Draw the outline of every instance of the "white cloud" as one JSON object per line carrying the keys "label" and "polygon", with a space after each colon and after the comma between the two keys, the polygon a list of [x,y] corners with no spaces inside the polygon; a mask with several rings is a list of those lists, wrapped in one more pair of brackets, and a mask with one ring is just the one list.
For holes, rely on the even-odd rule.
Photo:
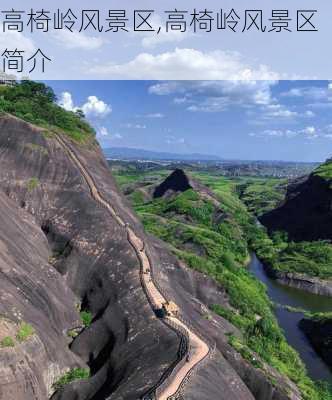
{"label": "white cloud", "polygon": [[327,89],[322,87],[317,87],[313,86],[311,87],[293,88],[288,91],[281,94],[281,96],[286,97],[311,98],[309,99],[313,100],[318,100],[322,99],[326,97]]}
{"label": "white cloud", "polygon": [[98,134],[101,136],[108,136],[109,134],[109,133],[106,127],[102,127],[98,130]]}
{"label": "white cloud", "polygon": [[290,97],[301,98],[305,100],[310,100],[313,104],[318,103],[327,102],[332,100],[332,84],[328,82],[327,86],[309,86],[297,88],[293,88],[288,91],[281,94],[281,96],[286,97]]}
{"label": "white cloud", "polygon": [[319,136],[317,129],[313,126],[307,126],[300,132],[302,133],[307,137],[305,138],[312,140],[318,138]]}
{"label": "white cloud", "polygon": [[253,132],[249,133],[249,136],[256,137],[261,137],[282,138],[280,137],[292,138],[300,134],[299,133],[299,132],[293,130],[285,129],[287,130],[272,129],[268,129],[261,132]]}
{"label": "white cloud", "polygon": [[308,126],[304,128],[296,130],[284,129],[267,129],[263,131],[259,132],[252,132],[248,135],[254,137],[277,138],[287,138],[302,137],[306,139],[312,140],[321,137],[326,137],[322,130],[320,130],[313,126]]}
{"label": "white cloud", "polygon": [[124,137],[119,133],[111,134],[106,127],[102,126],[98,129],[97,130],[97,137],[101,137],[99,138],[103,139],[107,138],[109,140],[120,140]]}
{"label": "white cloud", "polygon": [[147,114],[146,117],[148,118],[155,119],[159,119],[164,118],[164,114],[160,113],[149,113],[151,114]]}
{"label": "white cloud", "polygon": [[122,127],[129,129],[146,129],[146,125],[142,124],[124,123],[126,124],[122,124]]}
{"label": "white cloud", "polygon": [[111,106],[107,104],[102,100],[98,99],[98,97],[96,96],[89,96],[86,103],[83,104],[81,108],[84,113],[87,117],[103,117],[109,114],[112,110]]}
{"label": "white cloud", "polygon": [[236,105],[238,106],[249,107],[253,105],[260,106],[266,105],[273,101],[271,93],[271,87],[277,82],[273,81],[170,81],[154,84],[149,89],[149,93],[157,95],[174,95],[173,103],[180,104],[184,104],[189,111],[195,112],[199,111],[204,112],[218,112],[223,111],[232,106]]}
{"label": "white cloud", "polygon": [[284,132],[280,130],[266,130],[262,133],[265,135],[272,136],[284,136]]}
{"label": "white cloud", "polygon": [[175,145],[173,144],[184,145],[186,143],[185,139],[182,137],[178,138],[174,136],[168,136],[166,139],[166,143],[169,145]]}
{"label": "white cloud", "polygon": [[296,111],[292,111],[288,109],[283,105],[277,103],[275,104],[269,104],[265,106],[264,111],[265,111],[263,117],[266,118],[279,118],[288,119],[296,117],[299,115]]}
{"label": "white cloud", "polygon": [[315,113],[313,111],[309,110],[308,109],[305,113],[305,117],[306,116],[310,118],[315,117]]}
{"label": "white cloud", "polygon": [[304,130],[303,128],[303,133],[310,135],[315,135],[316,133],[316,128],[312,126],[310,126],[306,127]]}
{"label": "white cloud", "polygon": [[[145,48],[153,48],[159,45],[166,43],[179,43],[193,35],[188,32],[173,31],[166,32],[165,26],[165,22],[163,22],[161,18],[158,14],[154,14],[149,21],[152,26],[156,31],[152,33],[148,31],[142,40],[142,46]],[[141,35],[143,33],[137,33]],[[158,30],[160,32],[157,34]]]}
{"label": "white cloud", "polygon": [[202,78],[220,80],[224,79],[243,80],[274,80],[279,78],[279,75],[271,70],[268,66],[261,64],[253,66],[245,62],[239,54],[234,52],[219,51],[203,52],[198,50],[185,48],[183,49],[176,48],[174,51],[162,53],[155,55],[148,53],[142,53],[138,55],[131,61],[121,64],[110,63],[92,66],[88,72],[101,76],[105,76],[109,79],[114,77],[126,79],[155,79],[159,80],[176,79],[193,80]]}
{"label": "white cloud", "polygon": [[229,98],[225,97],[208,97],[208,98],[187,107],[187,110],[193,112],[218,112],[225,111],[231,104],[231,102]]}
{"label": "white cloud", "polygon": [[63,47],[67,49],[95,50],[101,47],[105,42],[101,37],[87,36],[84,32],[80,32],[76,31],[71,32],[68,30],[60,30],[52,34],[53,36],[58,43]]}
{"label": "white cloud", "polygon": [[293,138],[297,137],[299,141],[300,140],[305,140],[305,144],[315,140],[332,140],[332,124],[324,126],[316,126],[310,125],[306,126],[296,129],[278,129],[280,128],[272,129],[268,129],[258,132],[251,132],[247,134],[252,137],[262,138],[266,140],[274,138]]}
{"label": "white cloud", "polygon": [[14,31],[9,31],[7,32],[1,32],[0,39],[0,47],[3,52],[6,48],[10,51],[14,51],[15,49],[24,51],[28,55],[32,55],[36,50],[36,46],[34,42],[29,38],[25,37],[22,33]]}
{"label": "white cloud", "polygon": [[63,92],[59,101],[58,104],[66,110],[69,111],[75,111],[78,109],[74,105],[71,93],[67,92]]}
{"label": "white cloud", "polygon": [[182,32],[178,31],[171,31],[167,33],[165,31],[161,31],[158,35],[156,34],[148,36],[142,39],[142,44],[144,48],[153,48],[161,44],[166,43],[175,42],[179,43],[188,38],[189,34],[187,33]]}
{"label": "white cloud", "polygon": [[177,97],[173,99],[175,100],[173,100],[175,104],[182,104],[187,102],[187,97],[183,96],[185,97]]}
{"label": "white cloud", "polygon": [[58,103],[62,107],[68,111],[72,111],[74,112],[80,108],[84,113],[87,118],[93,118],[95,117],[100,118],[104,117],[109,114],[112,110],[111,106],[107,104],[103,101],[99,99],[95,96],[89,96],[84,104],[80,106],[75,106],[71,93],[67,92],[63,92]]}
{"label": "white cloud", "polygon": [[279,103],[272,93],[272,87],[278,82],[273,80],[264,81],[256,80],[232,80],[216,81],[213,80],[209,81],[174,81],[158,82],[149,87],[149,93],[161,96],[172,95],[174,104],[184,105],[188,111],[195,112],[223,112],[235,106],[244,108],[248,114],[255,115],[253,122],[258,123],[265,123],[272,120],[285,121],[295,120],[297,118],[316,116],[312,111],[298,111],[283,104]]}

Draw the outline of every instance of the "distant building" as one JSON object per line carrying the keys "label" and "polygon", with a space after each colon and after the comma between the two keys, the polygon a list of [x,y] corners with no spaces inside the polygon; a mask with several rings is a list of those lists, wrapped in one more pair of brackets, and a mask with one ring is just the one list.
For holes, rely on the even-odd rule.
{"label": "distant building", "polygon": [[17,78],[13,75],[9,75],[2,72],[2,74],[0,71],[0,86],[15,86],[17,82],[16,79]]}

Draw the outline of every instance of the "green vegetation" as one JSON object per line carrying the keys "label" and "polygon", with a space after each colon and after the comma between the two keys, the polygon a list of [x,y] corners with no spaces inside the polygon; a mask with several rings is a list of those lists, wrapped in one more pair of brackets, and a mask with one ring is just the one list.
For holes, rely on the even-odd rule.
{"label": "green vegetation", "polygon": [[60,389],[66,385],[72,382],[77,380],[86,379],[90,377],[90,370],[87,368],[74,368],[64,374],[58,381],[53,384],[53,389],[56,391]]}
{"label": "green vegetation", "polygon": [[332,180],[332,160],[328,160],[327,162],[321,165],[314,171],[314,175],[320,176],[321,177],[327,180]]}
{"label": "green vegetation", "polygon": [[251,364],[257,368],[262,368],[263,366],[262,362],[256,357],[252,350],[237,337],[233,335],[229,335],[229,343],[235,350],[241,354],[243,358],[250,362]]}
{"label": "green vegetation", "polygon": [[330,279],[332,276],[332,244],[326,241],[300,242],[296,243],[287,241],[287,234],[280,232],[275,232],[270,240],[267,234],[262,228],[256,231],[256,236],[252,241],[252,245],[260,259],[271,266],[274,269],[281,272],[287,272],[302,273],[307,275],[324,279]]}
{"label": "green vegetation", "polygon": [[311,313],[310,313],[308,311],[305,315],[315,321],[325,323],[323,322],[332,321],[332,312]]}
{"label": "green vegetation", "polygon": [[56,97],[52,89],[44,84],[26,80],[24,80],[14,86],[2,88],[0,95],[0,112],[10,113],[28,122],[30,122],[50,130],[60,130],[78,142],[83,142],[94,137],[94,131],[89,124],[85,121],[84,116],[80,110],[77,112],[70,112],[65,110],[56,104]]}
{"label": "green vegetation", "polygon": [[33,327],[29,324],[25,322],[22,322],[19,327],[19,329],[16,335],[16,339],[20,342],[22,342],[26,340],[35,333],[35,331]]}
{"label": "green vegetation", "polygon": [[68,331],[67,334],[68,337],[73,339],[77,337],[79,333],[76,329],[72,329]]}
{"label": "green vegetation", "polygon": [[89,327],[91,324],[93,318],[91,313],[87,311],[81,311],[80,314],[80,316],[84,326],[87,327]]}
{"label": "green vegetation", "polygon": [[247,179],[238,184],[237,190],[241,199],[245,204],[250,212],[254,213],[255,215],[259,216],[277,207],[281,203],[284,198],[286,190],[286,180],[268,178],[264,179],[258,179],[250,178],[252,179]]}
{"label": "green vegetation", "polygon": [[[168,199],[161,198],[143,202],[138,193],[142,186],[138,184],[146,175],[142,174],[136,175],[137,179],[135,189],[127,196],[133,200],[133,206],[140,217],[147,231],[168,243],[172,252],[180,259],[184,261],[189,267],[207,274],[220,283],[228,295],[231,308],[224,308],[219,305],[213,305],[211,309],[238,327],[243,332],[243,339],[230,337],[230,344],[257,368],[261,368],[262,359],[297,384],[305,400],[329,400],[330,393],[326,387],[321,387],[313,383],[307,375],[306,370],[296,351],[288,344],[274,314],[274,309],[263,285],[250,274],[244,267],[248,259],[249,253],[248,249],[253,249],[268,262],[279,263],[280,268],[294,256],[303,253],[301,245],[305,248],[306,257],[313,257],[316,250],[321,253],[322,247],[318,250],[313,246],[292,243],[288,243],[286,235],[282,233],[276,233],[271,240],[264,228],[260,227],[239,198],[238,181],[202,173],[194,173],[194,176],[212,189],[220,203],[220,207],[216,207],[211,201],[190,190]],[[325,252],[327,244],[319,242],[319,246],[324,246],[326,266],[330,257]],[[120,184],[125,188],[126,177],[122,171]],[[260,202],[252,208],[261,208]],[[130,183],[136,182],[131,174]],[[317,263],[323,261],[321,256]]]}
{"label": "green vegetation", "polygon": [[29,180],[27,184],[28,191],[30,192],[37,188],[39,184],[39,182],[38,178],[34,177],[30,179]]}
{"label": "green vegetation", "polygon": [[11,336],[7,336],[3,338],[0,342],[0,347],[3,348],[10,347],[14,347],[15,345],[13,338],[9,337]]}

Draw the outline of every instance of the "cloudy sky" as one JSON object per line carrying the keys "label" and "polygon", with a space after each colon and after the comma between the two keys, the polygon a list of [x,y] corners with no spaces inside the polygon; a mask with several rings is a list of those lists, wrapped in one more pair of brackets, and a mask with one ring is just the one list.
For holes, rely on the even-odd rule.
{"label": "cloudy sky", "polygon": [[[0,51],[7,49],[25,50],[27,55],[31,55],[39,47],[53,61],[46,64],[46,74],[33,75],[34,79],[258,79],[332,79],[332,61],[329,50],[332,31],[330,19],[332,12],[332,5],[331,1],[321,0],[251,0],[249,4],[247,0],[223,0],[222,4],[216,0],[206,0],[202,8],[202,2],[184,0],[168,1],[142,0],[135,2],[131,0],[114,1],[98,0],[92,4],[90,0],[75,1],[71,0],[53,2],[42,0],[31,0],[27,3],[20,0],[3,0],[1,10],[8,10],[12,9],[25,11],[25,22],[32,7],[35,13],[41,10],[49,11],[51,18],[58,7],[64,14],[70,8],[77,19],[71,29],[54,30],[51,22],[48,33],[37,30],[31,33],[31,25],[25,27],[24,32],[2,32],[0,36]],[[122,31],[117,33],[107,32],[107,19],[109,8],[126,11],[128,32]],[[214,13],[213,32],[193,31],[192,14],[206,8]],[[180,11],[187,11],[186,17],[187,27],[186,32],[181,33],[177,31],[165,32],[165,22],[169,16],[166,12],[176,9]],[[314,32],[297,32],[297,10],[318,10],[312,20],[318,30]],[[138,32],[133,30],[134,9],[154,10],[148,21],[155,32]],[[217,13],[228,13],[234,8],[239,18],[235,33],[230,29],[216,30]],[[272,30],[271,12],[276,9],[288,11],[290,31],[277,32]],[[266,30],[263,32],[255,28],[246,29],[245,10],[262,10]],[[98,9],[100,13],[100,24],[104,28],[101,33],[90,24],[86,27],[87,18],[81,23],[82,10]],[[1,21],[6,14],[1,14]]]}
{"label": "cloudy sky", "polygon": [[321,161],[332,155],[332,84],[327,81],[271,81],[77,81],[56,81],[48,82],[54,89],[61,105],[68,110],[82,109],[97,131],[97,137],[103,147],[134,147],[152,150],[188,153],[197,152],[216,155],[230,159],[254,159],[312,161]]}

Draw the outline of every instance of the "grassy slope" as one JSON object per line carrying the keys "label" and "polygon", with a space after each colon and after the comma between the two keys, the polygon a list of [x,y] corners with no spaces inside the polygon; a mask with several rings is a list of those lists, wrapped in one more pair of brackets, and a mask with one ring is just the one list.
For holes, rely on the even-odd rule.
{"label": "grassy slope", "polygon": [[332,180],[332,160],[329,160],[329,161],[323,164],[316,169],[313,173],[313,174],[321,177],[327,180]]}
{"label": "grassy slope", "polygon": [[56,98],[52,89],[41,83],[37,83],[32,81],[23,81],[13,87],[0,87],[0,112],[9,113],[18,117],[26,121],[37,125],[51,131],[59,131],[67,135],[77,142],[85,142],[93,140],[95,133],[93,129],[85,120],[82,114],[67,111],[56,104]]}
{"label": "grassy slope", "polygon": [[249,211],[258,216],[276,207],[284,198],[286,190],[286,180],[284,179],[273,178],[239,177],[228,179],[221,179],[219,177],[202,173],[195,173],[193,174],[207,186],[215,190],[219,190],[224,180],[224,185],[231,185],[239,194],[240,199],[247,207]]}
{"label": "grassy slope", "polygon": [[[266,242],[259,246],[258,251],[259,256],[266,262],[267,262],[275,269],[284,272],[291,272],[302,273],[307,275],[324,279],[332,279],[332,242],[324,241],[300,242],[296,243],[288,241],[285,233],[279,232],[275,232],[271,242]],[[321,177],[332,182],[332,161],[323,164],[316,169],[313,174]]]}
{"label": "grassy slope", "polygon": [[[273,243],[263,230],[259,229],[236,194],[236,183],[228,179],[200,174],[195,174],[215,192],[222,205],[223,217],[217,218],[214,206],[208,201],[199,197],[197,193],[190,190],[170,200],[158,199],[145,203],[137,190],[130,194],[134,207],[141,218],[147,230],[170,244],[172,251],[192,268],[207,273],[218,281],[227,290],[233,310],[223,308],[219,305],[211,305],[214,311],[225,317],[241,329],[244,334],[242,342],[232,336],[229,342],[257,367],[261,366],[252,356],[251,349],[259,354],[264,360],[297,383],[305,400],[327,400],[331,394],[326,390],[317,386],[307,377],[305,369],[297,354],[287,343],[274,315],[272,305],[266,293],[265,287],[243,267],[248,255],[248,245],[255,247]],[[119,182],[122,187],[134,180],[132,174],[127,180],[122,172]],[[143,179],[147,174],[135,174],[138,181]],[[257,316],[262,317],[258,322]]]}
{"label": "grassy slope", "polygon": [[243,191],[241,194],[241,199],[246,205],[249,211],[254,213],[255,215],[259,216],[277,207],[281,202],[284,198],[286,190],[286,180],[268,178],[266,179],[253,178],[244,182],[243,187]]}
{"label": "grassy slope", "polygon": [[[293,272],[302,273],[323,279],[328,279],[332,278],[332,245],[326,241],[304,242],[296,243],[288,241],[286,235],[281,232],[276,232],[271,239],[267,236],[265,232],[263,231],[257,233],[252,243],[260,258],[266,261],[275,269],[284,272]],[[259,215],[265,210],[272,209],[283,197],[285,181],[277,179],[245,178],[230,180],[215,177],[203,174],[195,174],[199,179],[217,193],[224,188],[229,187],[234,191],[242,192],[241,199],[246,205],[250,212]],[[332,178],[332,163],[320,166],[315,172]],[[234,201],[234,194],[231,199],[232,204],[239,208],[239,202],[237,196]],[[268,200],[264,201],[266,195]]]}

